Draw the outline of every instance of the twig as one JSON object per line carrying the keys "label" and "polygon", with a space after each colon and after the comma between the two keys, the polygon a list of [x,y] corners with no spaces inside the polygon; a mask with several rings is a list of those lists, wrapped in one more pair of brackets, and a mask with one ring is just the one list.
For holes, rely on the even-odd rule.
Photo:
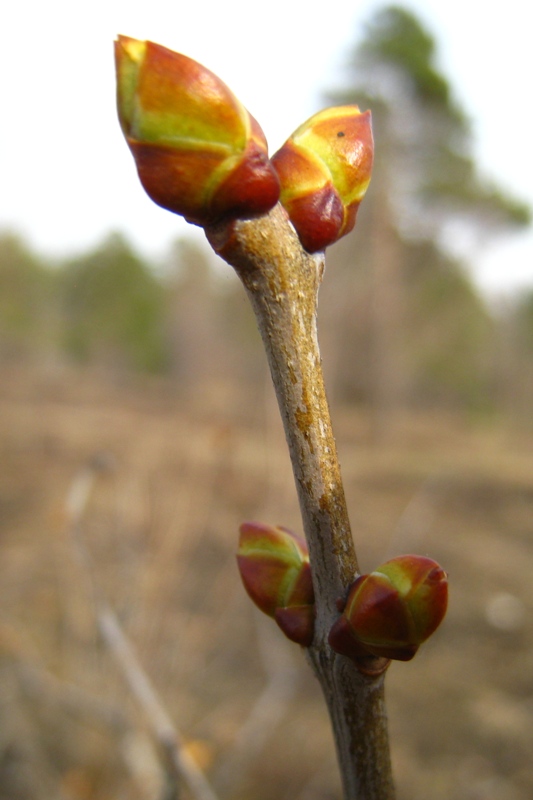
{"label": "twig", "polygon": [[[76,718],[103,727],[114,735],[118,742],[117,748],[144,798],[154,798],[154,792],[161,783],[161,770],[149,733],[144,730],[132,728],[131,719],[122,705],[101,698],[76,685],[60,679],[48,670],[32,647],[20,636],[20,632],[7,625],[0,625],[0,631],[4,651],[12,657],[16,664],[16,673],[24,699],[28,701],[28,709],[31,714],[31,724],[41,719],[41,710],[51,705],[62,710],[69,719]],[[58,790],[62,798],[68,799],[61,790],[62,777],[57,776],[56,785],[50,785],[48,795],[56,797]],[[39,737],[26,734],[22,737],[26,745]],[[138,753],[141,747],[143,751],[143,758],[132,758],[132,752]],[[42,765],[37,771],[41,780]],[[154,774],[157,768],[157,778]]]}
{"label": "twig", "polygon": [[104,640],[115,660],[131,692],[145,716],[153,735],[164,755],[167,772],[174,774],[176,779],[184,780],[195,797],[199,800],[217,800],[217,796],[211,788],[203,773],[186,751],[178,731],[162,704],[151,682],[143,669],[133,648],[124,633],[111,609],[101,606],[98,612],[98,626]]}
{"label": "twig", "polygon": [[138,705],[144,714],[146,721],[163,757],[166,774],[177,785],[183,780],[197,800],[218,800],[206,777],[186,751],[179,733],[160,700],[156,691],[142,666],[134,649],[121,627],[116,615],[96,584],[91,557],[83,541],[81,523],[98,470],[102,469],[103,463],[100,459],[94,459],[74,479],[66,500],[66,509],[69,528],[78,559],[90,578],[98,627],[104,641],[113,657]]}
{"label": "twig", "polygon": [[310,256],[302,248],[282,208],[278,205],[269,214],[257,219],[219,226],[205,230],[211,245],[237,272],[246,289],[254,310],[267,355],[288,444],[311,561],[317,613],[315,639],[308,651],[309,660],[321,684],[331,717],[346,800],[392,800],[394,793],[391,771],[384,697],[384,676],[372,677],[362,674],[351,661],[334,653],[327,642],[328,631],[338,615],[337,600],[343,597],[357,573],[357,561],[352,539],[324,384],[317,338],[316,319],[318,291],[324,268],[323,255]]}

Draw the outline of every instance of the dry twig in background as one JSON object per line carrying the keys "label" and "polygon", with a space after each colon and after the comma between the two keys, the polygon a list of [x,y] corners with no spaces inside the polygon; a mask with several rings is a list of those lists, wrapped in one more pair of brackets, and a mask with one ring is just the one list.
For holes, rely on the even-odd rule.
{"label": "dry twig in background", "polygon": [[97,583],[90,554],[83,539],[82,521],[98,472],[107,466],[104,459],[97,457],[73,479],[65,504],[69,530],[78,561],[89,577],[91,584],[95,613],[100,634],[121,673],[145,719],[161,757],[163,769],[176,798],[183,781],[197,800],[219,800],[206,778],[184,747],[181,736],[165,709],[116,616]]}

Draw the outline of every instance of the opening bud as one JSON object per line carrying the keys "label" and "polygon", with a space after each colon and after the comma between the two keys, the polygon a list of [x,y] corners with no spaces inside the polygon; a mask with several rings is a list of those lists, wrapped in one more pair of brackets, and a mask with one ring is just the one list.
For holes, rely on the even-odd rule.
{"label": "opening bud", "polygon": [[152,42],[119,36],[115,44],[118,113],[121,127],[134,158],[142,185],[153,201],[172,212],[182,215],[190,222],[203,226],[226,219],[244,218],[267,213],[279,199],[279,181],[268,159],[266,139],[258,124],[223,82],[205,67],[191,59]]}
{"label": "opening bud", "polygon": [[240,536],[237,560],[242,581],[248,594],[261,611],[273,618],[288,638],[304,646],[309,646],[313,640],[315,611],[314,596],[307,546],[304,540],[287,529],[254,522],[245,522],[240,527]]}
{"label": "opening bud", "polygon": [[391,559],[369,574],[358,577],[351,587],[343,613],[333,626],[329,635],[329,643],[334,650],[355,660],[368,655],[406,661],[413,657],[421,644],[434,632],[444,617],[447,607],[448,585],[446,573],[434,560],[416,555],[406,555]]}
{"label": "opening bud", "polygon": [[284,206],[304,248],[311,253],[322,250],[352,230],[355,224],[357,211],[370,181],[373,159],[373,142],[370,111],[363,112],[355,105],[327,108],[312,117],[297,129],[271,160],[282,184],[280,200]]}

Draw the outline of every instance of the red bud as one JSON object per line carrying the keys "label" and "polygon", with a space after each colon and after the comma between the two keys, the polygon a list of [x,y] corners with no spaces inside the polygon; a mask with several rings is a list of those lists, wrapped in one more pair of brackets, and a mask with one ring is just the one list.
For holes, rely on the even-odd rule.
{"label": "red bud", "polygon": [[407,555],[391,559],[368,575],[360,576],[351,587],[345,609],[330,631],[329,642],[334,650],[355,660],[364,655],[370,655],[406,661],[413,657],[421,644],[436,630],[446,612],[448,591],[447,576],[443,569],[431,559],[414,555]]}
{"label": "red bud", "polygon": [[118,113],[123,132],[135,160],[142,186],[154,202],[198,225],[206,225],[225,219],[245,218],[266,213],[276,204],[279,197],[279,181],[268,159],[266,139],[258,124],[223,82],[205,67],[189,58],[156,44],[120,36],[115,44]]}
{"label": "red bud", "polygon": [[314,619],[314,597],[308,553],[305,541],[287,529],[258,523],[247,522],[241,525],[237,562],[245,589],[256,605],[265,613],[274,618],[289,639],[305,646],[310,646],[313,637]]}
{"label": "red bud", "polygon": [[325,109],[312,117],[297,129],[282,147],[272,158],[272,163],[280,178],[281,188],[280,201],[286,209],[305,249],[311,252],[322,250],[349,232],[354,227],[358,208],[370,181],[373,158],[373,144],[370,112],[361,112],[356,105]]}

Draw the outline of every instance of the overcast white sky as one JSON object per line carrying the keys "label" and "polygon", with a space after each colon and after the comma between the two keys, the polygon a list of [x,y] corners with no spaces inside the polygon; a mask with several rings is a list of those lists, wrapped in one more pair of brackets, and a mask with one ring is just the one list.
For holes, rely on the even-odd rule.
{"label": "overcast white sky", "polygon": [[[273,153],[296,126],[320,107],[320,91],[332,85],[370,13],[385,4],[374,0],[312,0],[274,0],[260,5],[248,0],[94,0],[83,5],[62,0],[22,0],[4,5],[0,57],[0,228],[10,227],[23,233],[37,249],[52,254],[79,251],[96,243],[109,229],[122,230],[147,253],[159,254],[189,228],[182,220],[152,204],[143,192],[116,120],[112,44],[117,33],[156,41],[195,58],[220,75],[261,123]],[[403,5],[415,11],[440,43],[440,64],[474,123],[476,155],[484,170],[505,187],[533,205],[533,184],[531,80],[533,76],[532,10],[523,0],[510,0],[493,6],[473,0],[408,0]],[[473,266],[475,278],[488,292],[533,283],[533,231],[490,244],[476,255]]]}

